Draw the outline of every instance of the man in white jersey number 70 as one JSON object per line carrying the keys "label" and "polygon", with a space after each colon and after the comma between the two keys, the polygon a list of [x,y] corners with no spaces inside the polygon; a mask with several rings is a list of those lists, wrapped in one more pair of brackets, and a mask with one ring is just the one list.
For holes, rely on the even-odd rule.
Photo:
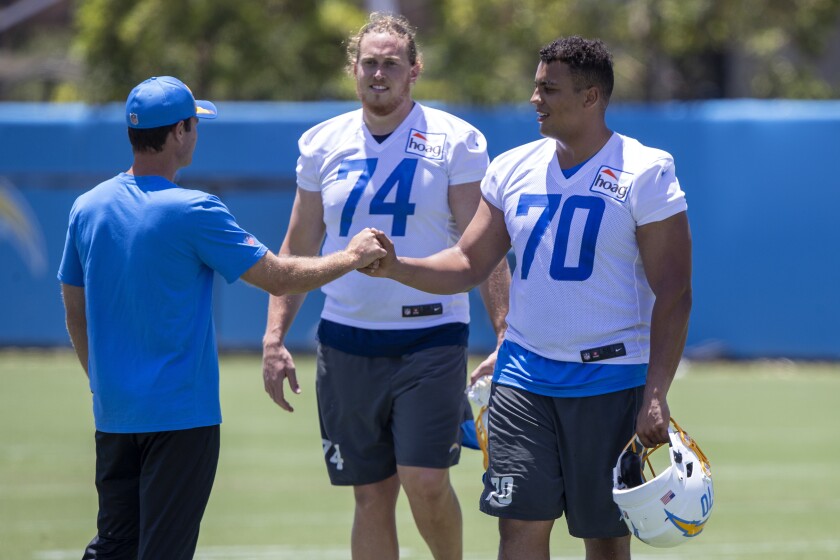
{"label": "man in white jersey number 70", "polygon": [[459,293],[481,282],[512,247],[516,257],[505,340],[499,350],[489,408],[489,464],[479,508],[499,519],[501,560],[547,560],[553,522],[565,513],[570,534],[584,540],[587,560],[630,559],[630,536],[612,499],[612,468],[625,443],[637,432],[645,446],[668,441],[669,408],[666,397],[685,344],[691,301],[691,243],[684,194],[678,184],[671,155],[609,130],[604,117],[613,86],[612,57],[601,41],[570,37],[556,40],[541,50],[532,99],[543,139],[508,151],[493,161],[481,186],[483,197],[477,213],[456,246],[426,258],[396,257],[386,238],[380,239],[390,254],[365,272],[435,293]]}
{"label": "man in white jersey number 70", "polygon": [[[464,415],[469,311],[467,294],[433,295],[381,279],[354,274],[348,281],[336,281],[324,287],[326,299],[318,331],[317,392],[324,456],[332,484],[354,486],[355,512],[351,542],[353,559],[389,560],[399,556],[394,509],[401,486],[405,491],[417,526],[436,560],[462,558],[462,525],[460,507],[450,483],[448,468],[458,462],[460,451],[460,425]],[[412,29],[403,17],[375,13],[348,45],[348,67],[354,77],[362,108],[320,123],[302,135],[297,170],[298,189],[281,255],[316,255],[322,244],[324,254],[345,246],[354,233],[368,226],[382,227],[401,253],[424,257],[453,245],[474,215],[480,199],[480,183],[489,162],[484,136],[471,125],[449,114],[414,103],[410,91],[422,68]],[[292,410],[284,395],[284,379],[295,393],[299,392],[293,360],[282,343],[304,296],[271,297],[264,347],[264,377],[266,390],[283,409]],[[500,343],[504,332],[510,274],[506,262],[498,264],[481,291]],[[495,352],[474,372],[475,377],[493,371]]]}

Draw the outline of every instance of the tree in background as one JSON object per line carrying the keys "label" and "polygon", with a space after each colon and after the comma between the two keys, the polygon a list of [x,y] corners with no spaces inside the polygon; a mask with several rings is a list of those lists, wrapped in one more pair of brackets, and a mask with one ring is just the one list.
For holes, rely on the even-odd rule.
{"label": "tree in background", "polygon": [[[559,35],[577,34],[605,39],[616,60],[616,101],[648,101],[745,97],[768,98],[831,98],[840,95],[840,0],[388,0],[419,27],[420,46],[426,57],[426,70],[415,91],[418,98],[470,104],[525,103],[530,95],[539,47]],[[299,100],[354,99],[352,83],[343,72],[343,41],[365,21],[370,0],[75,0],[75,35],[68,50],[82,68],[57,86],[13,90],[46,92],[53,99],[79,99],[90,102],[123,100],[128,88],[151,75],[175,74],[211,100]],[[0,99],[5,95],[0,71]],[[3,44],[0,40],[0,70]]]}
{"label": "tree in background", "polygon": [[79,0],[76,20],[77,32],[75,44],[86,63],[89,77],[79,95],[85,100],[97,102],[123,99],[131,86],[152,75],[176,75],[202,95],[212,99],[251,100],[283,99],[304,100],[350,97],[353,84],[345,85],[340,72],[343,62],[342,42],[348,29],[361,25],[366,14],[351,2],[337,1],[257,0]]}
{"label": "tree in background", "polygon": [[[446,93],[441,98],[477,103],[490,103],[526,99],[530,92],[537,61],[536,49],[559,36],[575,34],[602,38],[612,50],[616,65],[616,99],[643,101],[745,97],[781,97],[830,98],[840,92],[840,78],[836,57],[840,57],[840,0],[459,0],[441,1],[440,29],[427,50],[436,61],[429,66],[436,79],[435,88]],[[832,37],[834,41],[834,76],[821,76],[818,66]]]}
{"label": "tree in background", "polygon": [[72,18],[72,8],[69,3],[58,0],[0,0],[0,100],[23,100],[44,101],[60,99],[62,84],[78,82],[82,77],[82,67],[78,60],[68,56],[68,46],[73,40],[72,28],[68,23]]}

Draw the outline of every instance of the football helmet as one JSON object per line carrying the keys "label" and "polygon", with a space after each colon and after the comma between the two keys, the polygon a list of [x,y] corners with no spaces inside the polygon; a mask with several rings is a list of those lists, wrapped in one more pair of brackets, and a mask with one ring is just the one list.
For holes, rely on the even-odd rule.
{"label": "football helmet", "polygon": [[[671,465],[658,475],[654,471],[649,457],[666,444],[661,444],[649,449],[644,448],[635,434],[619,456],[613,471],[613,498],[619,509],[622,518],[633,535],[651,546],[664,548],[673,547],[690,540],[702,532],[711,514],[714,501],[714,495],[710,463],[695,441],[671,417],[668,431],[670,440],[668,447]],[[645,476],[645,465],[650,472],[650,478]]]}

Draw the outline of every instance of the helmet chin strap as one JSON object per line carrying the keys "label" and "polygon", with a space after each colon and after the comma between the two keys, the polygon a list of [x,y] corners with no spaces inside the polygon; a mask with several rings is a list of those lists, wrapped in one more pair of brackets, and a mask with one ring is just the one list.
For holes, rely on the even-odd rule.
{"label": "helmet chin strap", "polygon": [[694,452],[700,461],[701,467],[706,475],[710,477],[711,475],[711,467],[708,459],[696,443],[676,422],[673,418],[669,419],[676,429],[683,444]]}
{"label": "helmet chin strap", "polygon": [[[622,455],[628,451],[640,457],[641,462],[640,466],[642,481],[646,482],[653,479],[657,476],[650,459],[653,453],[666,444],[662,443],[658,444],[652,448],[645,448],[642,444],[637,434],[635,433],[625,446]],[[679,437],[683,444],[694,451],[698,458],[700,459],[701,467],[707,476],[711,476],[711,468],[708,459],[696,443],[679,425],[671,416],[669,420],[673,426],[673,430],[669,425],[669,438]],[[645,465],[650,472],[650,478],[648,479],[645,474]],[[672,441],[668,442],[669,447],[673,447]],[[677,463],[681,462],[680,458],[675,458]]]}

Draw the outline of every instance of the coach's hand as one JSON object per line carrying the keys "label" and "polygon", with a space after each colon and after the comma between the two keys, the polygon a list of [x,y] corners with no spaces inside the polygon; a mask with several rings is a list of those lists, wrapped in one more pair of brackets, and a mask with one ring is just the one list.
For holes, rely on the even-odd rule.
{"label": "coach's hand", "polygon": [[296,377],[296,370],[293,358],[290,353],[283,344],[276,342],[264,345],[262,362],[264,385],[266,391],[277,405],[290,412],[294,412],[292,405],[285,399],[284,390],[284,380],[288,379],[289,386],[293,393],[300,394],[301,390]]}
{"label": "coach's hand", "polygon": [[374,277],[381,277],[388,278],[397,264],[397,258],[394,245],[388,236],[384,232],[378,231],[376,237],[381,247],[385,250],[386,254],[369,265],[358,269],[361,272]]}
{"label": "coach's hand", "polygon": [[378,236],[385,234],[374,228],[365,228],[357,234],[349,241],[345,251],[353,256],[356,262],[354,268],[359,269],[370,267],[372,263],[385,256],[386,251],[381,244]]}

